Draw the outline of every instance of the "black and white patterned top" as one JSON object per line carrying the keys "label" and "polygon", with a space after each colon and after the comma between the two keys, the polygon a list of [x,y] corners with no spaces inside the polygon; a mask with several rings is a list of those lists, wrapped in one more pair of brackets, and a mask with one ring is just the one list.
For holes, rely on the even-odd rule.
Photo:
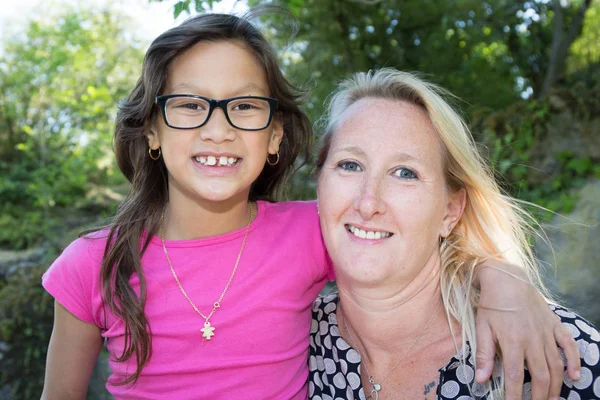
{"label": "black and white patterned top", "polygon": [[[310,336],[309,381],[309,398],[316,400],[359,399],[366,400],[360,377],[360,354],[341,337],[338,329],[336,312],[339,296],[335,293],[317,299],[312,306],[312,324]],[[581,356],[581,379],[573,382],[566,373],[561,392],[561,399],[570,400],[581,400],[600,399],[600,334],[592,325],[577,315],[561,307],[550,306],[578,343]],[[480,399],[485,398],[485,386],[474,381],[474,357],[467,342],[467,346],[451,359],[446,366],[440,369],[436,395],[436,399],[445,400],[453,399],[457,400]],[[531,378],[526,369],[523,390],[523,399],[531,399]]]}

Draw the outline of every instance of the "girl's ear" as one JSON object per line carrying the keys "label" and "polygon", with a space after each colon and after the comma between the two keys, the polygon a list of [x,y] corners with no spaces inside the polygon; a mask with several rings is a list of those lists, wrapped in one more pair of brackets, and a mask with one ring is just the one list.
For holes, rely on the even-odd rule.
{"label": "girl's ear", "polygon": [[457,225],[459,221],[462,216],[464,209],[466,205],[466,198],[467,194],[465,189],[461,187],[457,192],[450,194],[447,206],[447,211],[446,215],[443,220],[440,233],[440,237],[447,237],[451,232],[453,228]]}
{"label": "girl's ear", "polygon": [[149,147],[153,150],[157,150],[161,146],[159,136],[154,126],[151,126],[150,129],[149,133],[147,135],[148,143]]}
{"label": "girl's ear", "polygon": [[283,138],[283,122],[282,118],[278,117],[279,118],[274,118],[273,127],[269,141],[268,148],[268,154],[276,154],[279,150],[280,145]]}

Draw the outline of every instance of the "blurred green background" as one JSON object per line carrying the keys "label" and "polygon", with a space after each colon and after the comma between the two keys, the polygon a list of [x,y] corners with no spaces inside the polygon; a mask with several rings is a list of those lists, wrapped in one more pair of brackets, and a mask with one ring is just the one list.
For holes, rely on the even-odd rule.
{"label": "blurred green background", "polygon": [[[44,8],[30,10],[15,23],[4,19],[0,52],[0,399],[39,398],[43,381],[46,348],[52,325],[52,300],[40,287],[40,276],[56,256],[83,228],[106,223],[128,188],[112,157],[111,139],[115,110],[136,82],[149,39],[140,36],[140,23],[134,23],[137,8],[161,5],[168,11],[166,29],[188,15],[215,9],[244,11],[249,5],[276,4],[286,7],[292,14],[274,13],[258,22],[279,52],[285,74],[296,84],[308,90],[305,110],[317,124],[326,99],[338,81],[354,72],[385,66],[421,73],[459,96],[455,103],[471,125],[475,137],[507,192],[550,211],[532,210],[546,231],[553,248],[532,237],[549,285],[559,299],[596,324],[600,323],[598,276],[600,269],[600,14],[600,0],[485,0],[285,0],[279,1],[187,0],[92,3],[65,0],[51,2]],[[289,199],[311,199],[316,196],[310,163],[299,171],[289,188]],[[103,398],[104,363],[100,363],[90,390],[90,398]]]}

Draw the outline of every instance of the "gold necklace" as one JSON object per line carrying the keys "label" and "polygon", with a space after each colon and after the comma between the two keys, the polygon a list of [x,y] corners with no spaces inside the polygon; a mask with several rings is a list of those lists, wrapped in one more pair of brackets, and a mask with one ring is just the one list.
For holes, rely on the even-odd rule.
{"label": "gold necklace", "polygon": [[224,297],[236,273],[245,245],[253,217],[252,204],[248,203],[249,215],[248,222],[242,242],[233,270],[227,283],[218,300],[214,302],[213,307],[208,316],[204,314],[197,308],[188,295],[181,284],[173,267],[167,251],[165,243],[164,225],[164,210],[161,216],[161,230],[160,234],[164,253],[173,276],[180,290],[191,306],[205,321],[204,326],[201,330],[204,344],[204,340],[210,340],[214,333],[215,327],[211,326],[210,319],[220,306],[220,304]]}
{"label": "gold necklace", "polygon": [[[437,305],[433,312],[429,318],[425,326],[421,332],[404,353],[400,358],[388,372],[379,382],[380,383],[375,383],[375,379],[369,370],[366,361],[363,363],[365,367],[367,373],[369,377],[369,382],[371,386],[371,390],[370,394],[366,399],[372,399],[379,400],[379,392],[382,388],[382,384],[390,375],[407,355],[410,351],[416,344],[424,334],[437,311],[442,301],[440,300]],[[348,326],[346,318],[344,314],[343,322],[345,330],[347,331],[353,344],[358,347],[358,342],[354,338],[352,333]]]}

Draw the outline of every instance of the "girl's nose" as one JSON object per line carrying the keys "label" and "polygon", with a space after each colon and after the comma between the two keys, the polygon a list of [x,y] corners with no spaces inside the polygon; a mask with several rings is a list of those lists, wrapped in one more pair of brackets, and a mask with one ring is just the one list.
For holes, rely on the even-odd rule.
{"label": "girl's nose", "polygon": [[216,108],[205,125],[200,128],[200,136],[202,140],[211,141],[218,144],[227,141],[233,141],[236,135],[234,127],[230,125],[223,110],[219,108]]}

